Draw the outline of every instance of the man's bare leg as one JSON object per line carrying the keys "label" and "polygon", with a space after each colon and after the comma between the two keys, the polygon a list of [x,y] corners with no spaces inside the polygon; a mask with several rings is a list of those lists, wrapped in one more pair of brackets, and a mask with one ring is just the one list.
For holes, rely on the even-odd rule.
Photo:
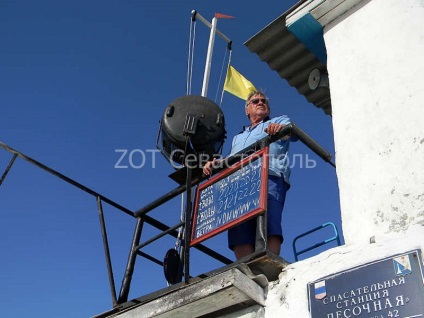
{"label": "man's bare leg", "polygon": [[[280,236],[272,236],[268,237],[267,245],[267,249],[273,253],[277,255],[279,255],[280,254],[282,241]],[[242,244],[244,245],[240,245],[234,246],[234,252],[237,259],[239,259],[248,255],[252,254],[255,250],[253,245],[249,244]]]}
{"label": "man's bare leg", "polygon": [[267,249],[277,255],[281,254],[280,253],[282,241],[280,236],[270,236],[269,238],[268,236]]}
{"label": "man's bare leg", "polygon": [[250,244],[244,244],[242,245],[238,245],[234,246],[234,252],[237,259],[239,259],[248,255],[252,254],[254,251],[254,246]]}

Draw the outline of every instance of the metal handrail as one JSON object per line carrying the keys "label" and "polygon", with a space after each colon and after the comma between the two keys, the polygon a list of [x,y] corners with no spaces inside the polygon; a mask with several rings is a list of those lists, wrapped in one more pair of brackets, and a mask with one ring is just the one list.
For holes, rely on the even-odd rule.
{"label": "metal handrail", "polygon": [[[192,182],[187,182],[140,209],[134,212],[91,189],[32,158],[0,142],[0,147],[14,155],[0,180],[0,186],[18,156],[19,157],[89,194],[95,197],[97,202],[104,247],[113,305],[115,307],[127,301],[136,255],[142,256],[150,260],[155,263],[163,266],[162,262],[143,252],[140,249],[165,235],[170,235],[178,239],[178,233],[176,229],[182,226],[181,222],[174,226],[170,227],[147,215],[147,213],[194,186],[205,180],[207,176],[197,176],[192,179],[188,178]],[[134,234],[127,266],[121,287],[121,292],[117,301],[116,290],[114,282],[106,230],[106,226],[103,215],[102,202],[105,202],[123,212],[137,219],[137,224]],[[250,154],[288,135],[296,137],[315,153],[325,161],[334,167],[336,166],[331,162],[332,156],[323,148],[298,127],[293,122],[283,127],[280,132],[275,135],[265,137],[239,152],[225,159],[222,166],[214,169],[214,173],[221,171],[226,167],[240,161],[246,154]],[[142,229],[144,222],[164,232],[139,245]],[[224,256],[201,244],[195,244],[194,248],[227,265],[233,262]],[[188,268],[189,256],[188,251],[189,229],[187,223],[188,218],[186,216],[185,231],[185,244],[186,248],[184,252],[185,277],[187,283],[189,277]],[[257,246],[261,246],[265,249],[266,239],[266,234],[260,231],[264,237],[257,237]],[[258,227],[266,225],[262,220],[263,216],[259,216]],[[192,209],[188,206],[186,210]]]}
{"label": "metal handrail", "polygon": [[[101,203],[105,202],[122,212],[150,225],[160,230],[166,234],[159,234],[159,236],[163,236],[167,234],[173,236],[174,238],[178,238],[178,233],[175,229],[182,225],[179,223],[172,227],[169,226],[143,213],[142,217],[137,217],[134,212],[92,189],[53,169],[11,147],[0,141],[0,148],[2,148],[8,152],[13,154],[13,156],[0,179],[0,186],[1,186],[13,165],[17,157],[18,157],[26,161],[47,172],[90,195],[96,198],[97,202],[100,223],[101,231],[105,253],[107,268],[112,298],[112,303],[115,308],[120,303],[117,299],[113,272],[111,264],[107,234],[102,205]],[[194,248],[207,255],[227,265],[233,262],[231,260],[220,254],[201,244],[197,244]],[[147,254],[137,250],[135,254],[142,256],[156,264],[163,265],[163,264]],[[159,238],[160,237],[156,237],[143,244],[143,247]]]}
{"label": "metal handrail", "polygon": [[[338,246],[342,245],[341,244],[341,243],[337,228],[335,224],[331,222],[327,222],[313,229],[295,237],[292,244],[295,260],[298,261],[298,255],[300,255],[314,249],[336,240],[337,240]],[[297,252],[296,247],[296,241],[300,238],[306,236],[323,228],[328,227],[328,225],[332,227],[334,232],[334,236],[321,242]]]}

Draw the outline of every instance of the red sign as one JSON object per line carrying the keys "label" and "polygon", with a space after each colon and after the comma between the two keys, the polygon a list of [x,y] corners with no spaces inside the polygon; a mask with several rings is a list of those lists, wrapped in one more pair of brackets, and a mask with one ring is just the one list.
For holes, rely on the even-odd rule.
{"label": "red sign", "polygon": [[193,220],[191,240],[191,246],[220,233],[226,230],[258,215],[266,210],[267,199],[268,173],[268,148],[266,147],[221,172],[206,182],[200,185],[196,191]]}

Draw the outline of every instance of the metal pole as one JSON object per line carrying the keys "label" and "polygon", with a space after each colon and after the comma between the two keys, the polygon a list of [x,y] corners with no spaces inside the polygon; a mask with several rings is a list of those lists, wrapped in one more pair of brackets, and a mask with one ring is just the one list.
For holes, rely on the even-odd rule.
{"label": "metal pole", "polygon": [[15,153],[9,163],[1,178],[0,179],[0,187],[6,177],[9,171],[12,166],[18,155]]}
{"label": "metal pole", "polygon": [[190,263],[190,237],[192,208],[191,187],[191,181],[192,171],[189,165],[187,165],[187,172],[186,189],[187,187],[186,196],[186,208],[185,215],[184,238],[184,247],[183,245],[184,250],[183,254],[184,274],[184,279],[186,284],[189,284],[190,274],[189,276],[190,269],[189,271]]}
{"label": "metal pole", "polygon": [[201,96],[206,97],[207,97],[207,93],[210,74],[211,64],[213,51],[215,36],[216,32],[217,18],[214,17],[212,20],[212,23],[210,35],[208,48],[206,62],[204,75],[202,91]]}
{"label": "metal pole", "polygon": [[29,162],[55,176],[76,187],[82,190],[87,193],[96,197],[98,196],[105,202],[127,214],[131,216],[135,217],[133,212],[102,195],[91,189],[62,174],[57,171],[26,155],[12,148],[1,142],[0,143],[0,147],[11,153],[15,154],[19,157]]}
{"label": "metal pole", "polygon": [[298,137],[299,140],[303,143],[316,154],[320,157],[326,162],[328,162],[331,166],[336,167],[334,163],[332,161],[331,163],[332,157],[332,155],[328,152],[301,129],[293,123],[290,124],[292,134]]}
{"label": "metal pole", "polygon": [[97,201],[101,230],[103,241],[105,255],[108,273],[110,287],[111,291],[113,307],[117,307],[116,289],[115,287],[113,271],[112,267],[109,247],[107,233],[105,223],[103,210],[102,206],[101,199],[98,195],[97,197]]}
{"label": "metal pole", "polygon": [[[192,17],[193,21],[197,19],[197,18],[208,27],[211,28],[212,26],[210,22],[209,22],[195,10],[192,10]],[[228,44],[230,44],[232,41],[230,39],[217,29],[216,32],[216,34],[220,37]]]}
{"label": "metal pole", "polygon": [[118,301],[119,304],[125,303],[128,299],[129,292],[132,278],[134,270],[135,260],[136,262],[137,251],[136,247],[139,245],[140,241],[141,234],[144,221],[143,218],[138,218],[136,228],[134,232],[133,239],[129,256],[125,273],[122,284]]}
{"label": "metal pole", "polygon": [[[259,252],[264,251],[267,249],[267,216],[268,212],[266,210],[265,213],[261,214],[257,216],[256,233],[255,248],[255,252]],[[269,145],[264,140],[260,146],[262,148],[263,148]],[[268,172],[267,172],[265,180],[262,180],[262,182],[267,182],[268,178]],[[268,157],[262,157],[262,160],[269,160]],[[268,198],[268,190],[266,193],[266,201]],[[261,163],[264,164],[264,162]]]}

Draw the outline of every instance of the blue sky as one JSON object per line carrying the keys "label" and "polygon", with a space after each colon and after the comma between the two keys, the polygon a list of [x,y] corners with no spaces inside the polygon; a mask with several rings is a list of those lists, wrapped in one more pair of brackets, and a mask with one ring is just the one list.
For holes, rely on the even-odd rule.
{"label": "blue sky", "polygon": [[[255,55],[242,44],[293,5],[297,1],[246,1],[242,3],[229,1],[66,1],[0,1],[0,141],[16,149],[134,211],[175,188],[177,184],[167,176],[174,170],[160,154],[153,155],[160,120],[166,106],[174,99],[186,94],[186,74],[191,10],[195,9],[210,22],[215,12],[233,15],[235,19],[218,20],[218,29],[233,41],[232,65],[241,73],[269,95],[272,115],[285,114],[333,155],[334,149],[331,118],[309,103]],[[0,189],[0,247],[2,251],[0,266],[0,317],[88,317],[108,310],[112,307],[95,198],[18,158]],[[299,142],[292,145],[291,153],[304,158],[294,166],[283,218],[284,243],[281,256],[290,262],[294,261],[291,244],[294,237],[325,222],[332,221],[341,229],[338,189],[335,169],[320,159],[305,146]],[[136,220],[104,203],[105,214],[116,284],[119,292]],[[162,268],[138,257],[129,298],[135,298],[167,286]],[[223,154],[228,152],[231,139],[246,122],[242,100],[225,92],[221,107],[225,115],[228,137]],[[192,93],[200,95],[209,30],[199,21],[196,28],[195,56]],[[213,100],[221,94],[222,84],[218,85],[226,44],[218,37],[215,46],[208,97]],[[180,196],[150,213],[155,218],[169,225],[177,224],[180,214]],[[218,268],[220,264],[193,250],[191,266],[192,276]],[[167,238],[147,248],[147,252],[160,259],[175,245],[175,239]],[[232,253],[227,249],[226,234],[209,239],[204,244],[232,259]],[[0,172],[4,171],[12,155],[0,148]],[[127,155],[120,164],[126,168],[115,168],[121,154],[120,149],[126,149],[132,156]],[[142,241],[156,234],[156,230],[146,226],[143,232]],[[306,168],[306,159],[316,161],[316,168]],[[323,237],[313,237],[304,244],[314,244]]]}

